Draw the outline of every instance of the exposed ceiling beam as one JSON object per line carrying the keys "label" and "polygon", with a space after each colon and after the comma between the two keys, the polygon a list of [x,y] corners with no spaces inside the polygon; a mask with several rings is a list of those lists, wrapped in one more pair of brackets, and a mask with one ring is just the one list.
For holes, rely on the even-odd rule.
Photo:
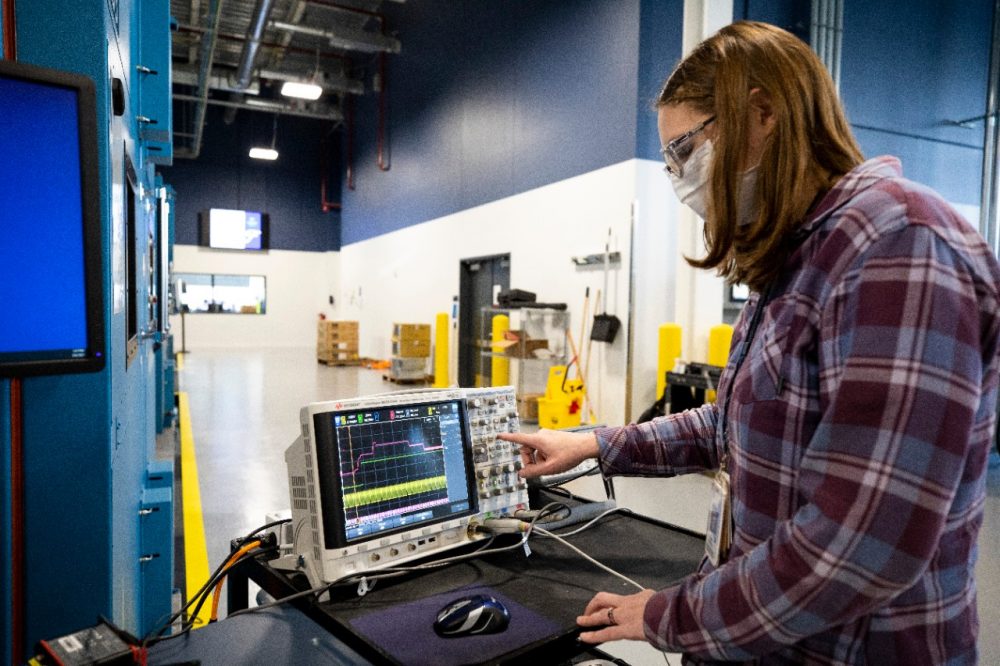
{"label": "exposed ceiling beam", "polygon": [[372,53],[384,52],[393,53],[399,53],[401,49],[400,41],[377,32],[369,31],[338,26],[334,26],[326,29],[280,21],[271,21],[269,25],[276,29],[319,37],[326,40],[331,46],[342,49]]}
{"label": "exposed ceiling beam", "polygon": [[[198,72],[196,69],[183,66],[174,66],[172,72],[173,83],[183,85],[196,87],[198,84]],[[237,90],[233,85],[228,74],[216,68],[208,78],[208,85],[210,89],[231,92],[236,92]],[[238,90],[247,94],[259,95],[259,82],[253,82],[247,88]]]}
{"label": "exposed ceiling beam", "polygon": [[[258,71],[259,79],[251,83],[248,88],[239,90],[234,87],[230,75],[224,70],[214,69],[209,79],[209,85],[211,89],[229,92],[244,92],[251,95],[260,95],[260,79],[283,81],[310,81],[311,74],[286,72],[275,70],[263,69]],[[341,74],[333,72],[322,72],[320,78],[315,81],[326,91],[332,93],[343,93],[361,95],[365,93],[364,84],[359,80],[349,78]],[[173,83],[188,86],[198,86],[198,71],[193,68],[178,65],[173,67]]]}
{"label": "exposed ceiling beam", "polygon": [[[334,107],[320,106],[315,106],[308,108],[299,108],[268,100],[250,98],[242,102],[236,102],[218,99],[208,99],[207,104],[216,106],[229,107],[266,113],[310,118],[336,122],[342,121],[343,117],[340,111]],[[180,101],[196,102],[200,100],[196,95],[174,94],[173,99]],[[179,157],[188,157],[188,155],[182,155]]]}

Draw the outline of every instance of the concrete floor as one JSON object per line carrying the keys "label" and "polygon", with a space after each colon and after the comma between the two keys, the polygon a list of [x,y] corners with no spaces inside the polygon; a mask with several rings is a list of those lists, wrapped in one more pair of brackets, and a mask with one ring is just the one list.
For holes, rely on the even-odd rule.
{"label": "concrete floor", "polygon": [[[382,372],[356,368],[333,368],[317,364],[312,349],[273,349],[269,350],[197,350],[185,355],[178,388],[188,393],[197,458],[209,563],[211,570],[229,554],[229,540],[262,524],[267,513],[289,507],[283,452],[297,434],[299,408],[311,402],[398,390],[398,385],[381,380]],[[709,479],[698,475],[673,479],[618,479],[615,485],[619,504],[668,522],[704,532]],[[991,630],[1000,619],[1000,468],[992,469],[989,479],[985,521],[979,539],[980,557],[977,567],[979,595],[981,663],[1000,663],[1000,633]],[[664,656],[644,643],[619,642],[602,646],[605,650],[637,666],[662,666]],[[572,491],[590,497],[603,497],[603,486],[593,477],[571,483]],[[670,664],[680,664],[679,657],[669,656]]]}

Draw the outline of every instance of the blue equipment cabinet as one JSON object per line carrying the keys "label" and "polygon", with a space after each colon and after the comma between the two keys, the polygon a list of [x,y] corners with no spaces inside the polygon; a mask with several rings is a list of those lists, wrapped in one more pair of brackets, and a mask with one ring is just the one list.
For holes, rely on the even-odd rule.
{"label": "blue equipment cabinet", "polygon": [[[97,373],[24,378],[22,384],[25,563],[23,635],[16,637],[30,650],[37,640],[59,636],[94,624],[101,613],[132,633],[148,632],[154,619],[169,609],[172,572],[172,460],[155,461],[155,437],[164,420],[164,405],[157,406],[157,393],[165,390],[164,376],[173,373],[163,343],[165,318],[157,315],[158,291],[156,261],[157,247],[171,251],[157,213],[157,192],[166,188],[156,181],[155,166],[172,161],[171,136],[169,0],[109,0],[105,2],[52,1],[15,3],[17,58],[22,62],[84,74],[94,80],[97,92],[102,252],[106,269],[103,277],[107,366]],[[11,555],[6,538],[10,525],[9,488],[0,480],[0,523],[5,537],[0,548],[0,663],[8,662],[11,643]],[[0,380],[0,478],[9,479],[10,383]],[[114,89],[124,92],[124,108],[114,108]],[[169,393],[159,397],[172,403],[172,380]]]}

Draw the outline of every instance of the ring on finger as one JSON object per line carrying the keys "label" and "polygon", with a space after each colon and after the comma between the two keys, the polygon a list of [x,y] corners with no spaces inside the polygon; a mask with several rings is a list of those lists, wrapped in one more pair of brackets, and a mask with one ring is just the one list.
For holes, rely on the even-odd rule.
{"label": "ring on finger", "polygon": [[613,626],[618,624],[614,616],[614,607],[609,607],[607,611],[607,616],[608,624]]}

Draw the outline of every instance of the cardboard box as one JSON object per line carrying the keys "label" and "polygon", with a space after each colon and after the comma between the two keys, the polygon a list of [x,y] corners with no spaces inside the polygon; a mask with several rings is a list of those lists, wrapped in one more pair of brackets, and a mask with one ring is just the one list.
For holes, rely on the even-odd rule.
{"label": "cardboard box", "polygon": [[417,340],[430,342],[431,330],[430,324],[418,323],[394,323],[392,337],[393,341],[402,341]]}
{"label": "cardboard box", "polygon": [[392,356],[403,358],[428,358],[431,354],[431,350],[430,341],[418,340],[409,340],[405,339],[392,342]]}
{"label": "cardboard box", "polygon": [[536,351],[548,349],[548,340],[543,338],[532,338],[519,330],[510,330],[505,332],[505,338],[500,341],[490,341],[489,346],[503,351],[508,356],[516,358],[537,358]]}
{"label": "cardboard box", "polygon": [[320,320],[318,323],[318,335],[324,337],[329,337],[341,339],[350,338],[357,339],[359,328],[357,321],[340,321]]}

